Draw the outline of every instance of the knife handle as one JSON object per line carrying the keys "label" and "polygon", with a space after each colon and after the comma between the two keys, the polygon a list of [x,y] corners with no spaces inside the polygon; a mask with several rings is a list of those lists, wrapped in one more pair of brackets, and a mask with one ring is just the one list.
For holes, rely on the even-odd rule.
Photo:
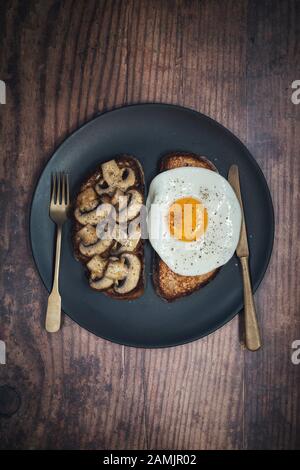
{"label": "knife handle", "polygon": [[244,291],[244,306],[245,328],[245,340],[246,346],[249,350],[254,351],[258,350],[261,346],[261,341],[259,329],[253,296],[251,282],[250,278],[248,257],[241,257],[240,259],[242,268]]}

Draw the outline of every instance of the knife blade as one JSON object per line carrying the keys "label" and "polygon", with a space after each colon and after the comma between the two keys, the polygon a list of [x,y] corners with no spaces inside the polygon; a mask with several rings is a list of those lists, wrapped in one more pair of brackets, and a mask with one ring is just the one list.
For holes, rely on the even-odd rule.
{"label": "knife blade", "polygon": [[249,250],[247,237],[247,233],[244,215],[243,203],[241,194],[239,174],[239,170],[237,165],[232,165],[229,170],[228,176],[228,180],[230,184],[234,190],[240,204],[242,215],[242,222],[239,241],[238,245],[236,249],[236,253],[238,257],[249,257]]}

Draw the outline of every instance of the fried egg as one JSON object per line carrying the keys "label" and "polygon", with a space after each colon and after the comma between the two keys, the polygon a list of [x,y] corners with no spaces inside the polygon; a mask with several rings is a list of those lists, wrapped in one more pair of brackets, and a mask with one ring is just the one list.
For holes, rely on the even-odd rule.
{"label": "fried egg", "polygon": [[149,239],[153,248],[173,272],[186,276],[193,276],[207,273],[225,264],[233,256],[239,240],[241,224],[241,209],[235,193],[226,179],[217,173],[207,169],[192,167],[181,167],[160,173],[152,180],[146,204],[148,215],[147,219]]}

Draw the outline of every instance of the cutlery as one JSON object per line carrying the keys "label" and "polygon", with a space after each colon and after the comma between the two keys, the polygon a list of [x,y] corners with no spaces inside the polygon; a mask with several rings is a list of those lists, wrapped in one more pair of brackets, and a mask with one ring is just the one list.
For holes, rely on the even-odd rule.
{"label": "cutlery", "polygon": [[238,165],[232,165],[229,170],[228,176],[228,180],[235,192],[240,204],[242,215],[242,223],[239,242],[236,251],[236,253],[241,263],[244,289],[244,306],[245,328],[245,340],[246,346],[249,350],[254,351],[258,350],[261,346],[261,341],[259,329],[255,307],[252,290],[249,267],[249,251],[243,205],[240,186],[239,173]]}
{"label": "cutlery", "polygon": [[59,272],[61,247],[62,227],[67,218],[67,213],[70,205],[69,188],[69,182],[68,175],[61,173],[57,173],[52,175],[52,191],[50,205],[50,212],[49,210],[50,217],[56,225],[57,229],[56,234],[56,241],[55,264],[53,285],[52,290],[49,296],[46,317],[46,323],[45,327],[48,332],[56,332],[59,330],[61,322],[61,297],[59,291]]}

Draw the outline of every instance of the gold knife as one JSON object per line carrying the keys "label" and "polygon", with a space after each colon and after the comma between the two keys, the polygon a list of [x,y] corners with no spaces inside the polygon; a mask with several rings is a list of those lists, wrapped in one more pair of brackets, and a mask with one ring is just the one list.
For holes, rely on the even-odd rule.
{"label": "gold knife", "polygon": [[258,350],[261,346],[261,340],[255,307],[253,297],[249,268],[249,251],[243,206],[240,187],[239,170],[237,165],[232,165],[229,170],[228,177],[228,181],[234,190],[239,201],[242,213],[242,223],[239,242],[236,251],[236,253],[240,260],[242,269],[244,292],[244,306],[245,328],[245,340],[246,346],[249,350],[254,351]]}

